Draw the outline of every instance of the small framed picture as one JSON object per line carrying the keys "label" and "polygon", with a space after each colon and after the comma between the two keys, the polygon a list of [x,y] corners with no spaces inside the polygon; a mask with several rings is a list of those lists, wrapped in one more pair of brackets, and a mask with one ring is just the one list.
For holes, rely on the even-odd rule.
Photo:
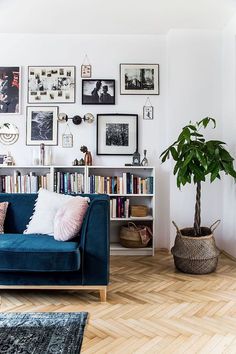
{"label": "small framed picture", "polygon": [[40,106],[34,107],[28,105],[26,115],[26,145],[40,145],[42,142],[46,145],[57,145],[58,135],[58,106]]}
{"label": "small framed picture", "polygon": [[138,115],[134,114],[97,114],[97,155],[133,155],[138,149]]}
{"label": "small framed picture", "polygon": [[73,136],[70,132],[69,134],[63,134],[62,137],[62,147],[65,148],[72,148],[73,146]]}
{"label": "small framed picture", "polygon": [[19,66],[15,67],[5,66],[0,68],[0,114],[20,114],[21,104],[21,69]]}
{"label": "small framed picture", "polygon": [[87,79],[82,80],[82,104],[95,105],[114,105],[115,103],[115,80],[95,79]]}
{"label": "small framed picture", "polygon": [[75,75],[75,66],[28,66],[28,103],[46,104],[51,103],[75,103],[75,84],[76,80]]}
{"label": "small framed picture", "polygon": [[0,166],[4,165],[4,161],[7,156],[8,155],[0,155]]}
{"label": "small framed picture", "polygon": [[120,64],[120,95],[159,95],[159,64]]}
{"label": "small framed picture", "polygon": [[92,74],[92,66],[90,65],[81,65],[81,78],[91,78]]}
{"label": "small framed picture", "polygon": [[148,120],[152,120],[154,118],[153,113],[154,111],[153,106],[144,106],[143,109],[143,119]]}

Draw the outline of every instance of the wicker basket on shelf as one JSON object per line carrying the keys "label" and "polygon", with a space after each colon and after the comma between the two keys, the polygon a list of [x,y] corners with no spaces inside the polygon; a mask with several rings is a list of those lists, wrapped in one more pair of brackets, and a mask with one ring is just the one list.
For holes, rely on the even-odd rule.
{"label": "wicker basket on shelf", "polygon": [[152,236],[152,232],[150,228],[150,227],[143,225],[138,225],[138,226],[132,222],[129,222],[127,226],[121,226],[120,233],[120,243],[123,247],[132,248],[140,248],[147,247],[150,240],[151,240]]}

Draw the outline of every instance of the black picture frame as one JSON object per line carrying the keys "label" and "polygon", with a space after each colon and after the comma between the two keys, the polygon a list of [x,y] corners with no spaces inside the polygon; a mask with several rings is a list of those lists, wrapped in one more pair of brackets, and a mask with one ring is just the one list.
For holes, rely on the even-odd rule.
{"label": "black picture frame", "polygon": [[[133,63],[135,64],[127,63],[120,63],[120,95],[160,95],[160,73],[159,64],[141,64]],[[143,83],[141,78],[146,74],[141,74],[145,71],[147,71],[147,78]],[[129,76],[129,71],[130,73],[130,79]]]}
{"label": "black picture frame", "polygon": [[1,86],[1,90],[0,95],[1,93],[0,106],[0,114],[5,114],[3,115],[9,114],[13,115],[21,114],[21,88],[22,84],[21,79],[21,66],[0,66],[0,77],[2,81]]}
{"label": "black picture frame", "polygon": [[[115,105],[115,95],[116,91],[115,88],[115,80],[113,79],[83,79],[82,82],[82,104],[85,105]],[[102,89],[106,86],[107,88],[107,93],[103,92]],[[99,84],[100,86],[98,90],[98,88]],[[100,91],[101,89],[101,92],[97,92]]]}
{"label": "black picture frame", "polygon": [[[126,114],[112,113],[110,114],[97,114],[97,121],[96,144],[96,155],[113,156],[132,156],[134,152],[138,150],[138,114]],[[113,133],[113,137],[111,136],[112,132],[112,125],[115,125],[115,130]],[[111,139],[116,139],[115,144],[110,143]],[[117,142],[117,139],[123,139],[122,143]],[[123,138],[120,131],[118,131],[123,128]],[[110,128],[110,136],[108,136],[109,132]]]}
{"label": "black picture frame", "polygon": [[[27,104],[37,104],[41,105],[48,104],[68,104],[76,102],[76,66],[72,65],[53,65],[49,66],[45,65],[40,65],[36,66],[28,66],[27,96]],[[59,72],[50,74],[54,76],[55,81],[58,78],[66,80],[67,79],[69,83],[63,85],[61,90],[57,87],[50,89],[47,88],[43,90],[39,87],[36,86],[34,90],[32,87],[32,80],[36,79],[38,75],[40,80],[41,78],[41,82],[46,80],[48,75],[50,71]],[[69,72],[71,72],[70,75],[65,74],[66,69]],[[51,94],[55,98],[51,99]],[[69,84],[68,88],[65,87]]]}

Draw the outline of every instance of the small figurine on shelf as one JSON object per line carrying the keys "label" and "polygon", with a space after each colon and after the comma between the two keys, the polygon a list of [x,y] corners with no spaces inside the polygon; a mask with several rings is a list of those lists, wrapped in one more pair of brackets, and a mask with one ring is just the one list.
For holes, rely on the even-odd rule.
{"label": "small figurine on shelf", "polygon": [[78,162],[79,167],[80,166],[84,166],[85,164],[85,162],[83,158],[81,158]]}
{"label": "small figurine on shelf", "polygon": [[140,152],[139,154],[138,150],[136,150],[133,155],[133,161],[132,165],[136,166],[140,166]]}
{"label": "small figurine on shelf", "polygon": [[41,143],[43,144],[40,144],[40,165],[42,165],[42,167],[45,163],[45,144]]}
{"label": "small figurine on shelf", "polygon": [[148,166],[148,159],[146,157],[147,151],[145,148],[144,153],[144,157],[141,162],[141,166]]}
{"label": "small figurine on shelf", "polygon": [[85,154],[84,157],[84,161],[85,165],[90,166],[92,165],[92,156],[90,150],[89,152],[87,147],[83,145],[82,147],[81,145],[80,151],[84,153]]}
{"label": "small figurine on shelf", "polygon": [[14,160],[10,152],[9,153],[8,151],[7,156],[4,157],[4,161],[3,164],[9,166],[14,166],[15,164]]}
{"label": "small figurine on shelf", "polygon": [[79,162],[77,158],[72,162],[72,166],[78,166],[79,164]]}

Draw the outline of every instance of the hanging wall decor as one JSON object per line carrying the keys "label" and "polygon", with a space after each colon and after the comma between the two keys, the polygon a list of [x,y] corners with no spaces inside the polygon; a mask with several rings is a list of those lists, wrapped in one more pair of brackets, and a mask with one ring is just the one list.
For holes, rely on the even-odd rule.
{"label": "hanging wall decor", "polygon": [[92,67],[90,63],[89,64],[89,60],[87,54],[86,54],[82,65],[81,66],[81,78],[91,78],[92,74]]}
{"label": "hanging wall decor", "polygon": [[16,67],[0,67],[0,113],[7,114],[20,114],[20,109],[21,87],[21,76],[20,67],[18,66]]}
{"label": "hanging wall decor", "polygon": [[148,120],[152,120],[154,117],[154,109],[152,105],[149,97],[147,97],[145,104],[143,108],[143,119]]}
{"label": "hanging wall decor", "polygon": [[75,66],[28,66],[28,103],[34,103],[38,104],[47,103],[75,103]]}
{"label": "hanging wall decor", "polygon": [[19,132],[18,128],[15,124],[11,123],[4,123],[0,125],[0,143],[2,143],[4,145],[11,145],[15,143],[18,140],[19,136]]}
{"label": "hanging wall decor", "polygon": [[73,135],[70,130],[68,123],[67,122],[66,128],[62,136],[62,147],[65,148],[72,148],[73,146]]}

